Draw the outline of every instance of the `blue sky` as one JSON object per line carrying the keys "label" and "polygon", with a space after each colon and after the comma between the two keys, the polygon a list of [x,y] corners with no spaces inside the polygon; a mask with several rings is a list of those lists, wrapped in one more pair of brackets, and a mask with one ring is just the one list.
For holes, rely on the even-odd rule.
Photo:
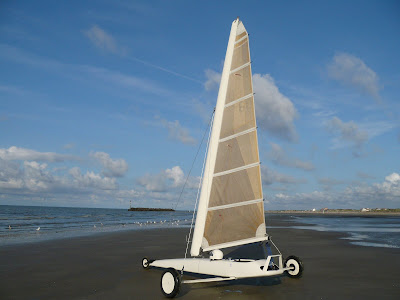
{"label": "blue sky", "polygon": [[131,200],[134,206],[174,207],[178,202],[178,209],[193,209],[204,152],[203,144],[179,204],[179,196],[215,104],[231,23],[238,15],[249,32],[256,106],[264,196],[266,209],[358,208],[367,207],[400,207],[400,38],[400,5],[396,1],[199,1],[102,1],[1,1],[0,9],[0,204],[127,208]]}

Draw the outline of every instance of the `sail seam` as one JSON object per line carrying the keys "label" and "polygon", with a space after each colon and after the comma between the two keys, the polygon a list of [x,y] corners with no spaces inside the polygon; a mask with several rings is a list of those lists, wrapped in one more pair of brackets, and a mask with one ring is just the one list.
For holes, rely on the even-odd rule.
{"label": "sail seam", "polygon": [[235,40],[235,45],[247,38],[247,35],[244,35],[243,37],[236,41]]}
{"label": "sail seam", "polygon": [[251,93],[238,99],[228,103],[228,104],[225,105],[225,109],[226,108],[237,103],[247,99],[253,96],[255,94]]}
{"label": "sail seam", "polygon": [[225,205],[210,207],[209,206],[208,211],[218,210],[223,209],[235,207],[242,206],[259,203],[263,201],[263,199],[255,199],[257,200],[252,200],[235,203]]}
{"label": "sail seam", "polygon": [[237,137],[245,134],[250,133],[256,130],[256,127],[254,127],[249,129],[248,129],[232,135],[221,139],[219,141],[220,143]]}
{"label": "sail seam", "polygon": [[230,74],[234,74],[233,73],[238,71],[250,65],[251,63],[252,62],[248,62],[244,64],[231,71],[230,70]]}
{"label": "sail seam", "polygon": [[254,163],[246,165],[236,168],[232,169],[217,173],[214,174],[213,177],[217,177],[220,176],[225,175],[236,172],[250,168],[260,165],[260,162],[255,162],[257,163]]}

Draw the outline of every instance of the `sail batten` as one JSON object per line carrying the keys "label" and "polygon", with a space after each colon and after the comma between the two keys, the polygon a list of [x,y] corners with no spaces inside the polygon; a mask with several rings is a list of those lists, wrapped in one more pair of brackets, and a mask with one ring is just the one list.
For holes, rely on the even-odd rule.
{"label": "sail batten", "polygon": [[208,208],[208,211],[215,210],[224,209],[232,207],[242,206],[251,204],[258,203],[263,201],[263,199],[254,199],[256,200],[252,200],[241,202],[229,204],[217,206],[213,206]]}
{"label": "sail batten", "polygon": [[237,35],[235,41],[236,42],[237,42],[242,39],[242,38],[247,37],[247,32],[246,31],[242,33]]}
{"label": "sail batten", "polygon": [[248,35],[244,36],[241,38],[235,41],[235,46],[239,44],[241,42],[247,39],[247,36]]}
{"label": "sail batten", "polygon": [[225,105],[225,109],[226,108],[235,104],[242,101],[247,99],[253,96],[254,94],[255,93],[251,93],[247,95],[231,102]]}
{"label": "sail batten", "polygon": [[247,130],[242,131],[227,137],[220,139],[219,142],[221,143],[239,136],[252,132],[256,130],[256,127],[252,127],[254,128],[251,128]]}
{"label": "sail batten", "polygon": [[250,65],[252,63],[248,62],[244,64],[231,71],[230,74],[234,73]]}
{"label": "sail batten", "polygon": [[256,121],[248,34],[242,22],[237,19],[232,24],[218,96],[214,121],[202,185],[191,252],[192,256],[197,256],[201,248],[206,251],[228,247],[265,239],[265,220]]}
{"label": "sail batten", "polygon": [[212,176],[215,177],[221,176],[237,172],[239,171],[248,169],[253,167],[261,165],[260,164],[260,162],[255,162],[257,163],[254,163],[246,165],[236,168],[224,171],[219,173],[216,173]]}

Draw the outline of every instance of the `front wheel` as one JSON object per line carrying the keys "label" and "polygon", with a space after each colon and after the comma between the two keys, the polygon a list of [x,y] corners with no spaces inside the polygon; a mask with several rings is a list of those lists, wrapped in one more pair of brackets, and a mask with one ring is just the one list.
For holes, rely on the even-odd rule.
{"label": "front wheel", "polygon": [[150,263],[151,263],[155,260],[149,259],[146,257],[145,256],[142,260],[142,267],[145,269],[149,269],[150,267]]}
{"label": "front wheel", "polygon": [[160,286],[161,284],[161,290],[164,296],[168,298],[173,298],[179,293],[181,281],[179,274],[175,269],[169,268],[171,269],[168,269],[162,274],[161,279]]}
{"label": "front wheel", "polygon": [[302,273],[304,269],[302,261],[297,257],[295,256],[291,256],[287,257],[284,263],[284,265],[286,268],[290,268],[290,269],[285,271],[285,272],[289,277],[293,278],[297,278],[301,277]]}

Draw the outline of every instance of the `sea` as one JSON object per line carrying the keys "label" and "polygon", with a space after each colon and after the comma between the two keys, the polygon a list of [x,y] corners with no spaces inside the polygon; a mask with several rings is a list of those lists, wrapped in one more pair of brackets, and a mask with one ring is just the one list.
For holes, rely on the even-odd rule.
{"label": "sea", "polygon": [[[140,230],[154,228],[190,228],[194,212],[186,211],[129,211],[125,209],[84,208],[29,206],[18,206],[0,205],[0,246],[37,242],[64,238],[81,237],[104,233],[129,230]],[[276,227],[287,227],[302,230],[310,230],[345,233],[343,239],[353,244],[369,247],[400,248],[400,216],[379,216],[333,215],[307,214],[303,215],[273,214],[266,215],[268,227],[268,220],[283,220],[285,225]]]}

